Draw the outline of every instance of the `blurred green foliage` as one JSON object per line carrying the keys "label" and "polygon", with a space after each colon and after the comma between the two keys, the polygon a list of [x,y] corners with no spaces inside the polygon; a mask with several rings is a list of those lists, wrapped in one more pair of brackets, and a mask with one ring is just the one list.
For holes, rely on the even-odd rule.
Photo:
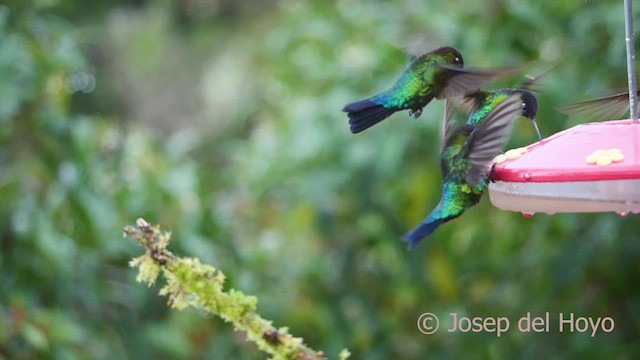
{"label": "blurred green foliage", "polygon": [[[562,62],[544,80],[537,118],[544,136],[584,121],[565,118],[553,109],[561,104],[603,95],[626,85],[622,1],[367,1],[344,0],[322,1],[99,1],[42,0],[12,2],[0,8],[0,357],[15,359],[189,358],[258,359],[263,355],[222,323],[195,311],[171,312],[154,292],[137,285],[127,263],[139,250],[119,233],[122,226],[141,216],[174,230],[173,252],[197,257],[225,271],[232,286],[259,297],[258,311],[332,357],[347,346],[356,358],[606,358],[631,359],[640,354],[639,227],[636,216],[621,218],[614,214],[536,215],[531,219],[492,208],[487,199],[455,221],[445,225],[415,251],[408,252],[398,238],[421,220],[440,199],[440,185],[436,154],[441,104],[430,105],[418,122],[401,113],[358,136],[349,134],[342,105],[369,95],[393,82],[408,58],[402,49],[426,33],[433,46],[448,44],[460,49],[467,66],[488,67],[506,64]],[[492,334],[438,332],[426,337],[415,328],[419,314],[430,311],[444,319],[450,313],[518,318],[527,312],[614,317],[617,326],[611,334],[558,333],[555,321],[550,333],[522,334],[513,330],[498,339]],[[518,147],[536,140],[529,123],[517,122],[510,144]],[[516,79],[495,86],[514,85]]]}

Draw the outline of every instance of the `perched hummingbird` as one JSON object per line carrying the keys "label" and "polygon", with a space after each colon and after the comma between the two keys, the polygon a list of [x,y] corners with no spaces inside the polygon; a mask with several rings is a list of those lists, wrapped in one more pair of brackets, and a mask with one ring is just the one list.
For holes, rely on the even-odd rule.
{"label": "perched hummingbird", "polygon": [[[481,117],[480,115],[472,122],[453,128],[449,108],[449,100],[445,104],[445,114],[443,118],[443,138],[441,150],[442,197],[435,209],[424,219],[422,223],[403,236],[403,241],[408,242],[408,247],[411,251],[427,236],[433,232],[442,224],[459,216],[467,209],[477,204],[488,185],[493,169],[491,165],[492,159],[500,153],[508,138],[508,125],[516,118],[521,115],[532,116],[529,107],[523,108],[523,100],[519,94],[512,94],[499,102]],[[534,102],[533,115],[535,117],[535,104]]]}
{"label": "perched hummingbird", "polygon": [[[618,119],[630,111],[629,92],[625,92],[590,100],[584,101],[571,104],[560,107],[559,110],[569,115],[576,115],[589,118],[594,118],[600,120]],[[638,95],[640,98],[640,91],[638,91]]]}
{"label": "perched hummingbird", "polygon": [[409,110],[409,114],[417,119],[421,114],[423,109],[434,97],[440,99],[462,95],[475,90],[496,78],[514,72],[517,68],[481,71],[462,70],[464,63],[461,53],[452,47],[442,47],[423,55],[413,57],[404,71],[399,78],[391,88],[366,99],[348,104],[341,110],[348,113],[351,133],[358,133],[372,126],[388,117],[396,111]]}

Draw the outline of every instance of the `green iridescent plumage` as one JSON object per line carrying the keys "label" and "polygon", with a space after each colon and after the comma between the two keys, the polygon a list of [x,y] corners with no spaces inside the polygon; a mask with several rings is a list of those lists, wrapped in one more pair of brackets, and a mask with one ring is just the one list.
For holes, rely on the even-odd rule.
{"label": "green iridescent plumage", "polygon": [[443,47],[426,54],[417,57],[413,57],[405,70],[391,88],[366,99],[347,104],[342,110],[348,114],[351,133],[358,133],[372,126],[388,117],[396,111],[409,110],[410,114],[416,118],[420,116],[424,107],[428,105],[433,98],[442,99],[454,96],[460,96],[475,90],[496,78],[514,72],[516,68],[486,71],[472,71],[463,69],[463,59],[461,54],[455,49],[451,47]]}
{"label": "green iridescent plumage", "polygon": [[523,114],[522,98],[517,95],[511,95],[500,101],[488,112],[486,116],[475,124],[467,124],[454,128],[451,124],[450,113],[446,108],[443,126],[444,140],[440,155],[441,159],[442,184],[442,198],[434,210],[427,216],[423,222],[404,236],[403,241],[407,242],[410,250],[415,248],[421,240],[436,230],[438,226],[459,216],[467,209],[477,204],[487,187],[490,176],[490,168],[492,159],[500,152],[507,138],[507,129],[512,120]]}

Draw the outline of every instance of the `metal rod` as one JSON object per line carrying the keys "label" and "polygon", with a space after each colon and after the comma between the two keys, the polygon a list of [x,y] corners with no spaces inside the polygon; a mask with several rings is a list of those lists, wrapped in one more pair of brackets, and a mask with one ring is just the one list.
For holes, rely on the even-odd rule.
{"label": "metal rod", "polygon": [[637,104],[638,100],[635,65],[635,54],[633,36],[633,30],[632,7],[631,0],[624,0],[625,22],[625,36],[627,60],[629,91],[630,115],[631,119],[634,124],[638,123]]}

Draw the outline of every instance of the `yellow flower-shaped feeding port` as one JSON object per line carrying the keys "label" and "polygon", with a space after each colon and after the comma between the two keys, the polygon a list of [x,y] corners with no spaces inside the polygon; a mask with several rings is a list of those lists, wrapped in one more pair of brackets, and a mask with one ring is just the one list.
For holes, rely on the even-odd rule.
{"label": "yellow flower-shaped feeding port", "polygon": [[615,163],[620,162],[624,160],[624,156],[619,149],[615,148],[606,150],[602,149],[595,150],[589,155],[585,159],[586,163],[592,165],[605,166]]}
{"label": "yellow flower-shaped feeding port", "polygon": [[519,158],[521,156],[528,151],[526,148],[522,147],[521,148],[513,149],[507,151],[503,154],[499,154],[493,159],[493,163],[499,164],[502,163],[507,160],[511,160]]}

